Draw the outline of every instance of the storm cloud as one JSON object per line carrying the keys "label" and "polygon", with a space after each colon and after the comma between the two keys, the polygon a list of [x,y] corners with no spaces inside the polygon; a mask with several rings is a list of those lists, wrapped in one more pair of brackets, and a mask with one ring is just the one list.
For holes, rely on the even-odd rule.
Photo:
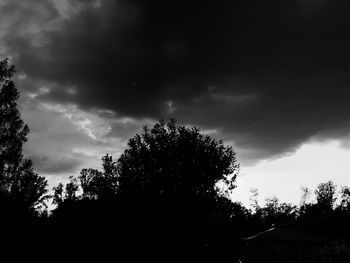
{"label": "storm cloud", "polygon": [[194,125],[213,131],[213,135],[235,145],[242,160],[248,163],[285,154],[293,151],[304,142],[314,138],[342,138],[349,133],[350,106],[348,102],[350,98],[349,50],[350,40],[350,5],[346,0],[332,1],[323,0],[303,1],[200,1],[125,1],[121,0],[81,1],[1,1],[1,22],[5,26],[1,38],[5,52],[11,57],[20,74],[25,75],[28,85],[19,85],[21,91],[35,94],[36,100],[49,103],[73,104],[83,111],[92,112],[110,122],[111,127],[106,137],[120,136],[124,138],[135,130],[140,121],[174,117],[181,123]]}

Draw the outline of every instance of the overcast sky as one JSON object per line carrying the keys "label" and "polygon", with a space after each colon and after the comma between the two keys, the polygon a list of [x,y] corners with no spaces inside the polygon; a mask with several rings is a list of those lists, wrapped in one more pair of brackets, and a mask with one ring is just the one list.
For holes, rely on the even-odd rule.
{"label": "overcast sky", "polygon": [[151,125],[160,118],[175,117],[180,124],[196,125],[203,131],[235,147],[242,168],[238,183],[236,199],[246,199],[250,187],[259,188],[262,195],[276,194],[283,200],[297,202],[300,198],[300,185],[313,186],[325,180],[333,180],[338,184],[350,184],[348,173],[350,115],[350,49],[350,2],[345,0],[331,0],[203,1],[99,0],[0,0],[0,53],[9,57],[17,69],[16,84],[21,93],[20,108],[24,119],[31,129],[24,153],[33,160],[37,173],[48,177],[52,184],[78,173],[82,167],[99,167],[101,156],[108,152],[117,158],[124,148],[127,139],[135,134],[145,124]]}

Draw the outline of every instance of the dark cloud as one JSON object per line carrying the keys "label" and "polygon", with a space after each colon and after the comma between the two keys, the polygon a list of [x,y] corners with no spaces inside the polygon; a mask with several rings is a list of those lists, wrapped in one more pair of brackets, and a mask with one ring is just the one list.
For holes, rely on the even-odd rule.
{"label": "dark cloud", "polygon": [[[349,67],[350,23],[349,13],[350,5],[346,0],[332,1],[282,1],[278,0],[262,1],[175,1],[122,1],[63,1],[67,5],[61,9],[54,5],[46,7],[50,16],[42,16],[50,22],[48,26],[24,35],[17,30],[1,36],[18,69],[35,81],[50,83],[50,91],[39,95],[41,100],[76,103],[82,109],[111,109],[119,116],[156,119],[162,117],[175,116],[180,122],[195,124],[207,129],[217,129],[221,138],[235,143],[249,160],[276,156],[294,150],[302,143],[316,135],[333,135],[337,131],[348,132],[350,110],[348,104],[350,93],[347,88],[350,83]],[[23,16],[34,21],[38,14],[36,10],[27,8]],[[123,133],[130,133],[129,125]],[[119,133],[112,128],[111,134]]]}

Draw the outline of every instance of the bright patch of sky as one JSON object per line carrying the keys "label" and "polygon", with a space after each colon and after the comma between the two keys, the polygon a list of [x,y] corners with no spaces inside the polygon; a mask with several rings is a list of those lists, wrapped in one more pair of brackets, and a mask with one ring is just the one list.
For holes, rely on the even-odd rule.
{"label": "bright patch of sky", "polygon": [[233,200],[239,201],[248,206],[252,203],[249,201],[251,188],[257,188],[259,191],[259,201],[263,204],[266,197],[277,196],[281,202],[289,202],[298,205],[301,198],[301,186],[309,187],[313,192],[319,183],[325,182],[331,180],[338,186],[338,191],[342,185],[350,185],[349,177],[350,171],[350,164],[349,160],[350,154],[350,149],[342,147],[343,142],[335,140],[331,140],[322,143],[314,142],[305,143],[302,147],[292,154],[278,159],[261,161],[254,166],[248,167],[241,167],[240,175],[237,179],[238,186],[235,190],[232,196]]}

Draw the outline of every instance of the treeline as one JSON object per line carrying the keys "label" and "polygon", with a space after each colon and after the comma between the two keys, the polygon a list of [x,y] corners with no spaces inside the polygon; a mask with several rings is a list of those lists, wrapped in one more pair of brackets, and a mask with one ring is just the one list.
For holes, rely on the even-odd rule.
{"label": "treeline", "polygon": [[[197,128],[190,128],[178,125],[172,120],[168,122],[160,121],[151,129],[145,127],[142,133],[131,138],[124,153],[115,162],[109,154],[102,158],[102,171],[94,169],[83,169],[78,177],[71,177],[67,185],[60,184],[53,189],[53,202],[56,206],[49,218],[50,224],[61,230],[70,227],[81,236],[93,235],[94,239],[103,240],[96,246],[109,247],[110,243],[105,243],[106,236],[119,237],[111,243],[118,248],[122,258],[129,257],[136,259],[163,259],[169,257],[179,260],[184,259],[201,260],[228,256],[232,258],[232,254],[221,253],[221,249],[231,245],[234,232],[230,229],[231,203],[226,197],[234,188],[234,183],[239,167],[236,161],[236,154],[231,147],[224,146],[222,142],[201,134]],[[216,185],[220,183],[225,185],[225,191],[220,191]],[[70,226],[70,222],[79,222],[80,232],[74,225]]]}
{"label": "treeline", "polygon": [[[348,240],[350,236],[348,224],[350,217],[350,187],[342,186],[337,192],[337,186],[331,181],[320,183],[313,191],[306,187],[302,187],[301,201],[299,205],[279,201],[278,197],[274,196],[265,199],[264,205],[259,205],[259,194],[258,189],[251,189],[250,208],[245,207],[242,203],[233,201],[228,198],[229,193],[222,193],[218,188],[211,198],[201,197],[197,200],[204,200],[204,210],[212,210],[210,216],[218,222],[230,224],[232,229],[237,228],[239,237],[246,237],[267,229],[274,224],[285,224],[302,228],[315,234],[333,239],[339,239]],[[176,213],[185,213],[185,208],[189,205],[191,198],[183,197],[176,195],[162,196],[159,182],[153,186],[158,193],[153,196],[146,192],[139,193],[125,194],[119,189],[118,162],[113,161],[112,156],[107,155],[102,158],[102,171],[91,169],[83,169],[78,177],[71,176],[65,185],[61,183],[53,189],[52,202],[57,206],[52,212],[51,217],[59,217],[66,214],[66,209],[76,208],[79,203],[83,205],[90,202],[98,206],[105,202],[109,202],[121,198],[129,197],[129,201],[133,200],[141,205],[140,209],[146,208],[144,202],[151,204],[159,204],[161,200],[168,202],[163,204],[164,208],[177,203],[183,211],[176,211]],[[213,201],[210,208],[209,199]],[[169,209],[175,212],[174,208]]]}
{"label": "treeline", "polygon": [[302,187],[302,193],[299,205],[288,203],[280,202],[276,196],[266,198],[263,206],[259,205],[258,196],[258,189],[251,189],[251,209],[245,211],[245,221],[259,222],[264,225],[265,229],[273,224],[280,223],[294,226],[303,229],[308,232],[334,240],[349,240],[350,229],[348,225],[350,217],[350,187],[344,185],[337,190],[337,186],[331,180],[318,185],[313,191],[306,187]]}
{"label": "treeline", "polygon": [[47,180],[43,177],[38,176],[33,169],[31,160],[23,158],[22,147],[27,140],[27,136],[29,132],[28,126],[23,123],[17,108],[17,100],[20,95],[11,79],[16,69],[8,64],[8,59],[4,59],[0,61],[0,208],[2,213],[1,220],[6,220],[7,217],[12,218],[12,214],[20,213],[15,217],[26,218],[35,217],[38,207],[45,204],[45,200],[49,199],[47,185]]}
{"label": "treeline", "polygon": [[[0,61],[0,210],[2,227],[2,237],[10,244],[21,244],[35,254],[39,250],[55,250],[57,254],[64,254],[68,250],[79,258],[93,256],[110,256],[124,261],[155,259],[166,261],[179,260],[213,261],[224,260],[233,261],[240,258],[243,251],[241,239],[268,228],[274,223],[286,223],[329,238],[349,241],[350,197],[350,187],[343,187],[339,196],[339,202],[336,202],[336,186],[330,181],[319,185],[315,191],[316,202],[307,202],[311,191],[305,188],[303,202],[298,206],[279,202],[277,198],[269,198],[264,206],[260,206],[257,200],[258,192],[253,189],[253,209],[248,209],[241,204],[230,200],[229,196],[234,189],[239,167],[234,148],[201,133],[197,127],[192,128],[178,125],[174,120],[157,122],[151,129],[144,127],[142,133],[130,138],[126,149],[116,162],[111,156],[107,155],[102,158],[102,170],[92,169],[83,169],[79,175],[70,177],[68,183],[55,186],[52,194],[48,194],[47,180],[34,172],[31,161],[24,158],[22,152],[22,144],[26,142],[29,129],[22,121],[16,104],[19,94],[11,78],[15,71],[13,66],[9,66],[8,59]],[[49,213],[47,205],[51,202],[56,207]]]}

